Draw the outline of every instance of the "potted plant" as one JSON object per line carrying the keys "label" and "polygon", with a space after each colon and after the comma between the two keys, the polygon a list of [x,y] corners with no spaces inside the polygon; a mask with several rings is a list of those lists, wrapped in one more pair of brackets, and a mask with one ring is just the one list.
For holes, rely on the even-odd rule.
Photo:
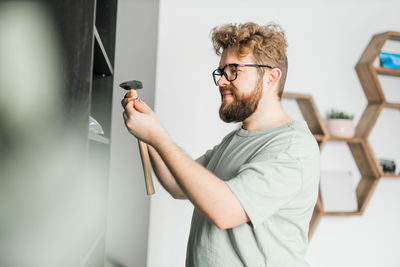
{"label": "potted plant", "polygon": [[350,138],[354,136],[355,132],[355,127],[353,123],[353,121],[354,115],[351,115],[346,113],[342,111],[337,111],[333,109],[328,113],[326,123],[327,129],[330,134],[330,135],[338,137]]}

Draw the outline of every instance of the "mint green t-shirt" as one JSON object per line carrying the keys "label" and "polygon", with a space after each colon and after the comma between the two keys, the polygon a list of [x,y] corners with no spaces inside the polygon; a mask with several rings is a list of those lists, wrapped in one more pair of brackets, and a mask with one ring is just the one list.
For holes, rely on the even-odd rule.
{"label": "mint green t-shirt", "polygon": [[219,145],[208,151],[201,157],[197,161],[221,179],[225,181],[234,194],[238,199],[248,215],[250,222],[225,230],[219,229],[198,210],[194,209],[187,248],[186,267],[234,267],[238,266],[255,267],[267,266],[272,267],[298,267],[309,266],[304,258],[307,250],[309,224],[317,198],[320,173],[319,161],[320,155],[318,146],[305,121],[296,121],[276,128],[262,131],[247,131],[242,128],[233,131],[226,136]]}

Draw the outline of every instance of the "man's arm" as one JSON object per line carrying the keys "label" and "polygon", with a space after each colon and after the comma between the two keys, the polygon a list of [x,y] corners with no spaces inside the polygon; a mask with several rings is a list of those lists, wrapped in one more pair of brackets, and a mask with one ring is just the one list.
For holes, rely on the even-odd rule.
{"label": "man's arm", "polygon": [[131,133],[138,138],[154,147],[157,151],[167,166],[175,180],[189,200],[211,221],[220,229],[226,229],[234,227],[249,221],[249,218],[239,201],[230,189],[227,184],[212,173],[185,154],[171,139],[152,110],[143,102],[139,100],[133,100],[128,92],[121,104],[125,107],[124,117],[126,126]]}
{"label": "man's arm", "polygon": [[160,155],[168,167],[185,194],[192,203],[211,221],[220,229],[227,229],[232,228],[249,221],[247,214],[236,197],[225,182],[216,176],[208,170],[185,154],[174,142],[168,138],[158,142],[155,146]]}
{"label": "man's arm", "polygon": [[173,198],[178,199],[187,199],[186,195],[185,194],[177,183],[175,179],[156,150],[150,145],[148,145],[148,149],[150,156],[152,166],[155,173],[158,179],[164,188],[166,190],[170,193]]}

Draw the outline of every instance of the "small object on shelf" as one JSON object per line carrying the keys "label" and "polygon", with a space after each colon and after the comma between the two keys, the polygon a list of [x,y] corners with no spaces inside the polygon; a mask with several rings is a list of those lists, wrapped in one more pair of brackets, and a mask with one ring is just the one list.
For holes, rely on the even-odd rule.
{"label": "small object on shelf", "polygon": [[389,173],[393,174],[395,173],[396,165],[394,161],[395,160],[383,159],[378,159],[378,161],[382,168],[382,171],[385,173]]}
{"label": "small object on shelf", "polygon": [[96,135],[103,135],[104,133],[104,131],[102,127],[93,117],[89,116],[89,132]]}
{"label": "small object on shelf", "polygon": [[328,118],[326,122],[327,129],[330,134],[330,135],[338,137],[349,138],[353,137],[355,133],[355,127],[352,120],[353,120],[354,116],[355,115],[350,115],[342,111],[335,111],[333,108],[329,114],[328,112]]}
{"label": "small object on shelf", "polygon": [[380,64],[382,67],[396,69],[400,69],[400,55],[398,54],[391,53],[385,52],[380,52],[379,56],[380,60]]}

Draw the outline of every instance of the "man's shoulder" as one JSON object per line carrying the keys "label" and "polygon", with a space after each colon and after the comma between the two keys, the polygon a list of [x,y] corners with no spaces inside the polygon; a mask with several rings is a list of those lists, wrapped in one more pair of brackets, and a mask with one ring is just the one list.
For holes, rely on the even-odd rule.
{"label": "man's shoulder", "polygon": [[223,137],[220,143],[220,145],[227,142],[230,142],[234,136],[235,136],[238,131],[238,129],[235,129],[231,131]]}
{"label": "man's shoulder", "polygon": [[266,136],[265,139],[266,142],[263,150],[268,153],[272,153],[276,155],[281,154],[287,154],[291,157],[300,157],[313,155],[318,157],[319,153],[318,143],[309,129],[305,121],[296,121],[287,125],[278,131],[276,131],[274,135]]}
{"label": "man's shoulder", "polygon": [[308,128],[308,125],[304,129],[298,128],[293,129],[289,142],[286,153],[292,158],[303,159],[308,159],[313,161],[318,162],[320,154],[319,146],[314,136]]}

